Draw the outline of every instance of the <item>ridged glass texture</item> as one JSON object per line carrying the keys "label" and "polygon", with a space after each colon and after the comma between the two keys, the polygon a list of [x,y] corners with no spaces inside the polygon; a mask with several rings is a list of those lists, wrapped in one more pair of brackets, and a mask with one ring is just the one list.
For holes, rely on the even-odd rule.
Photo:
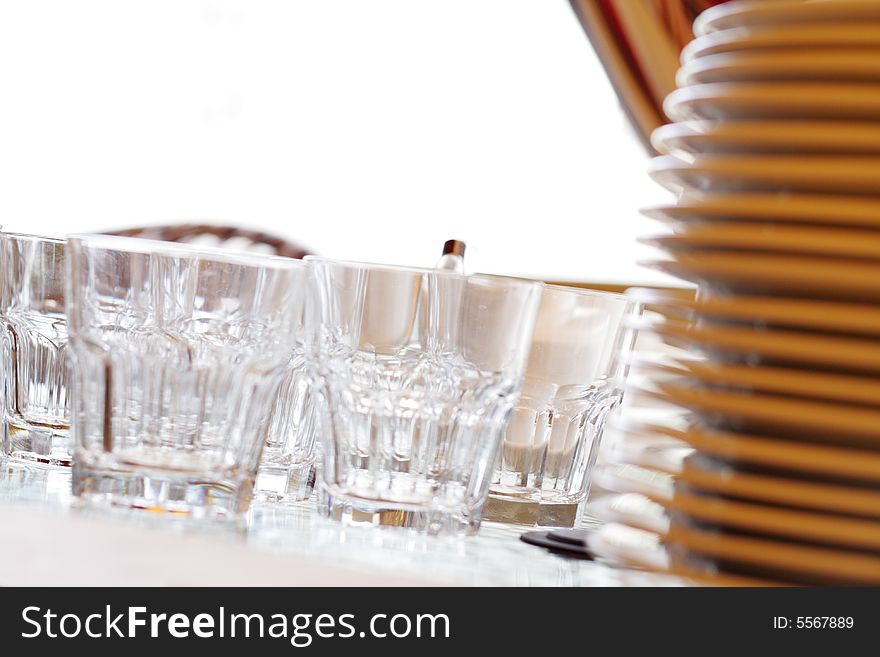
{"label": "ridged glass texture", "polygon": [[34,236],[3,233],[0,237],[0,342],[3,385],[1,402],[3,422],[2,450],[10,458],[51,465],[69,466],[71,458],[69,435],[69,416],[67,362],[67,324],[65,314],[65,241]]}
{"label": "ridged glass texture", "polygon": [[310,258],[318,300],[307,308],[307,322],[319,383],[313,403],[322,406],[320,426],[323,460],[319,491],[319,509],[328,516],[356,524],[393,525],[431,533],[473,533],[479,526],[501,431],[518,392],[542,285],[531,281],[485,276],[465,276],[443,271],[383,267]]}
{"label": "ridged glass texture", "polygon": [[621,295],[575,288],[547,285],[543,292],[521,396],[506,428],[492,483],[488,514],[492,519],[546,526],[577,524],[589,488],[590,476],[609,414],[620,404],[634,335],[628,321],[640,312],[638,305]]}
{"label": "ridged glass texture", "polygon": [[256,494],[260,500],[271,502],[296,502],[307,498],[312,493],[316,477],[317,408],[313,400],[311,377],[305,363],[304,347],[298,344],[289,362],[270,421],[268,436],[257,477]]}
{"label": "ridged glass texture", "polygon": [[69,314],[73,383],[74,494],[91,501],[191,515],[234,516],[248,507],[272,409],[296,340],[304,295],[305,265],[297,260],[240,254],[129,238],[82,236],[69,238]]}

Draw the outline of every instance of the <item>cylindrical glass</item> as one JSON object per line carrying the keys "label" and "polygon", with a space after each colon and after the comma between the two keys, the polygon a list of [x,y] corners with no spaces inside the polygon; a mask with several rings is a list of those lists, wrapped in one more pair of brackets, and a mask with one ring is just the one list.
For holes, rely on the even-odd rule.
{"label": "cylindrical glass", "polygon": [[634,334],[625,321],[640,312],[638,304],[622,295],[570,287],[547,285],[543,292],[521,395],[506,428],[490,491],[486,517],[501,521],[548,526],[573,526],[579,519],[589,487],[591,474],[608,415],[620,403]]}
{"label": "cylindrical glass", "polygon": [[68,238],[68,310],[72,364],[72,432],[75,450],[73,485],[75,495],[88,501],[195,516],[229,517],[245,510],[251,498],[256,470],[268,429],[268,421],[296,339],[305,291],[306,267],[301,261],[130,238],[86,235]]}
{"label": "cylindrical glass", "polygon": [[0,339],[2,343],[2,395],[0,403],[3,426],[2,451],[10,458],[51,465],[70,466],[71,450],[69,436],[69,418],[67,360],[68,333],[65,312],[65,240],[0,232]]}
{"label": "cylindrical glass", "polygon": [[324,515],[354,524],[395,525],[431,533],[473,533],[479,528],[500,433],[520,386],[542,285],[533,281],[480,275],[466,276],[443,270],[424,270],[344,262],[309,257],[317,300],[307,306],[307,331],[320,383],[318,399],[324,401],[320,440],[323,448],[322,476],[319,480],[319,508]]}

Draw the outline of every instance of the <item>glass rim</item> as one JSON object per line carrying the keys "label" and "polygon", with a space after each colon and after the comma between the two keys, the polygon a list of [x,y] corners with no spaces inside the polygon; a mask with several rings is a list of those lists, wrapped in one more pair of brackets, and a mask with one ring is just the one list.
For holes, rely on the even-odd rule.
{"label": "glass rim", "polygon": [[16,241],[57,244],[66,244],[66,238],[62,237],[24,233],[13,232],[13,231],[0,230],[0,238],[10,238]]}
{"label": "glass rim", "polygon": [[467,281],[477,279],[496,281],[505,281],[526,286],[538,286],[542,287],[546,286],[542,281],[529,278],[479,272],[469,274],[438,268],[422,267],[381,263],[373,263],[361,261],[338,259],[326,256],[308,254],[302,260],[308,262],[320,262],[355,269],[418,274],[432,274]]}
{"label": "glass rim", "polygon": [[625,293],[621,293],[591,288],[585,288],[554,283],[545,283],[545,289],[576,294],[582,296],[586,296],[599,297],[604,299],[622,301],[634,301]]}
{"label": "glass rim", "polygon": [[[124,253],[128,252],[149,255],[177,255],[193,259],[203,259],[233,264],[280,269],[300,269],[306,266],[303,260],[276,255],[252,253],[225,249],[212,246],[201,246],[180,242],[173,242],[129,236],[94,233],[75,233],[67,236],[67,242],[76,242],[91,247],[106,248]],[[129,248],[120,248],[125,244]]]}

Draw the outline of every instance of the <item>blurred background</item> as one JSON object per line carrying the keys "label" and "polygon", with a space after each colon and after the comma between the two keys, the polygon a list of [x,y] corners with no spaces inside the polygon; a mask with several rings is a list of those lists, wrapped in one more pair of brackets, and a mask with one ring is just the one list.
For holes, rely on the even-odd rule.
{"label": "blurred background", "polygon": [[448,0],[442,3],[405,0],[258,0],[249,2],[156,0],[148,2],[38,0],[2,3],[0,22],[0,83],[5,101],[0,104],[0,223],[10,230],[59,234],[197,219],[271,231],[328,256],[415,265],[433,265],[444,240],[453,237],[467,241],[469,269],[583,282],[662,283],[671,280],[636,264],[651,252],[635,240],[658,226],[637,214],[639,206],[669,199],[645,174],[648,156],[635,136],[567,0]]}

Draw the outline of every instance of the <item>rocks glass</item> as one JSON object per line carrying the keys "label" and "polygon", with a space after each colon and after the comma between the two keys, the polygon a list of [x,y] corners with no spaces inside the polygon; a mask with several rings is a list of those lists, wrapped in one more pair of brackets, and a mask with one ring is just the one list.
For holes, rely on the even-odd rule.
{"label": "rocks glass", "polygon": [[507,426],[492,483],[486,516],[493,520],[543,526],[573,526],[579,519],[608,414],[620,403],[634,334],[625,321],[640,312],[639,305],[622,295],[562,286],[546,285],[543,292],[521,395]]}
{"label": "rocks glass", "polygon": [[315,303],[307,305],[307,332],[324,405],[321,429],[323,460],[318,490],[319,512],[350,524],[393,525],[430,533],[474,533],[479,527],[501,430],[519,390],[542,284],[527,280],[347,262],[307,257],[314,276]]}
{"label": "rocks glass", "polygon": [[302,261],[131,238],[83,235],[68,238],[68,312],[72,366],[72,435],[75,453],[73,472],[73,493],[86,501],[199,517],[233,517],[247,509],[271,413],[300,326],[306,271]]}
{"label": "rocks glass", "polygon": [[2,451],[9,458],[48,465],[69,466],[71,462],[71,450],[69,438],[69,420],[67,360],[68,333],[65,312],[65,241],[59,239],[11,233],[0,233],[0,366],[3,378],[0,405],[2,412]]}

